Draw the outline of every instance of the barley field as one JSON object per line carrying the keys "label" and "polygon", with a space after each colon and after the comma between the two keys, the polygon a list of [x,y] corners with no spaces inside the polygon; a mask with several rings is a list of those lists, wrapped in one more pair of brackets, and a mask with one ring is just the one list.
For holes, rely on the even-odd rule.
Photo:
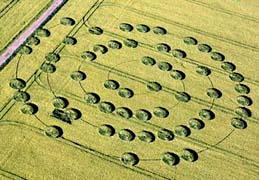
{"label": "barley field", "polygon": [[[257,62],[259,49],[259,21],[257,8],[259,3],[255,1],[233,0],[170,0],[166,1],[156,0],[70,0],[65,3],[53,17],[33,34],[19,49],[9,62],[0,72],[0,160],[0,179],[57,180],[97,180],[101,179],[124,180],[148,180],[152,179],[163,180],[245,180],[257,180],[259,175],[259,110],[259,78]],[[37,8],[44,6],[47,2],[29,3],[35,11],[30,13],[32,18]],[[2,29],[2,33],[11,33]],[[25,4],[30,0],[22,0]],[[3,38],[8,39],[6,34]]]}

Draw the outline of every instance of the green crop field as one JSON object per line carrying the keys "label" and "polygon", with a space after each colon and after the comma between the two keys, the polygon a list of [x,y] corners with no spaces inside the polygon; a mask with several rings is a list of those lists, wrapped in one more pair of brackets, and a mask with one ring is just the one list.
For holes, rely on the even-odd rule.
{"label": "green crop field", "polygon": [[8,5],[9,7],[13,2],[12,1],[14,0],[1,0],[0,3],[0,12],[3,12],[7,7],[8,9]]}
{"label": "green crop field", "polygon": [[[43,26],[32,35],[16,53],[9,63],[0,72],[0,138],[0,177],[9,179],[88,180],[104,179],[121,180],[141,179],[182,180],[204,180],[208,179],[219,180],[257,180],[259,169],[259,145],[258,141],[259,107],[259,79],[257,63],[259,34],[257,30],[259,27],[256,8],[259,4],[254,1],[250,3],[239,1],[174,0],[170,1],[151,0],[70,0]],[[32,8],[44,7],[38,4]]]}

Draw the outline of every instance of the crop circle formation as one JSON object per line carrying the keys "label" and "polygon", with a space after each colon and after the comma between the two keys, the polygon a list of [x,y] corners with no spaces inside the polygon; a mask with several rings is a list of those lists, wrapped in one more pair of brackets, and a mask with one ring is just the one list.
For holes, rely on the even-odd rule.
{"label": "crop circle formation", "polygon": [[[187,138],[195,132],[201,131],[207,127],[207,122],[215,120],[217,115],[210,106],[199,109],[196,113],[196,117],[191,117],[186,120],[186,124],[177,124],[173,127],[161,127],[155,134],[153,131],[144,129],[139,131],[127,128],[116,129],[112,124],[102,124],[97,126],[97,134],[104,138],[115,137],[123,143],[131,143],[137,141],[148,145],[156,141],[165,143],[172,142],[177,138]],[[253,100],[249,96],[250,90],[249,86],[245,84],[245,77],[240,73],[236,71],[237,67],[234,63],[226,60],[227,59],[223,53],[215,51],[211,45],[204,43],[199,43],[197,39],[191,36],[187,36],[182,39],[182,43],[187,46],[193,47],[200,53],[209,55],[208,60],[218,64],[218,68],[225,73],[228,79],[233,85],[232,92],[238,94],[234,100],[237,104],[232,113],[233,117],[229,120],[229,125],[234,128],[240,130],[247,128],[247,123],[246,118],[251,117],[252,113],[249,107],[253,104]],[[118,52],[125,48],[131,49],[133,51],[144,47],[144,43],[130,37],[130,32],[139,33],[143,36],[151,34],[158,37],[166,36],[170,33],[166,28],[159,26],[152,27],[148,25],[141,23],[134,25],[123,21],[117,28],[123,33],[127,35],[124,39],[114,38],[103,44],[95,43],[91,49],[82,51],[79,55],[82,61],[89,63],[94,63],[98,61],[98,57],[113,52]],[[84,92],[83,100],[85,104],[95,106],[97,110],[105,116],[111,115],[124,120],[147,124],[151,122],[155,119],[161,121],[169,119],[172,111],[169,107],[158,105],[150,109],[144,107],[137,109],[122,105],[118,106],[114,104],[114,102],[102,99],[101,95],[94,92]],[[188,73],[182,68],[177,69],[172,62],[154,57],[148,54],[141,56],[137,63],[141,64],[140,68],[156,68],[160,70],[159,72],[167,74],[168,80],[183,84],[188,77]],[[39,110],[36,104],[29,102],[31,95],[25,90],[27,82],[21,78],[16,77],[9,80],[9,86],[14,90],[13,99],[17,102],[23,103],[20,108],[20,112],[25,115],[35,115]],[[115,79],[109,78],[102,82],[102,88],[109,93],[115,93],[122,102],[133,100],[137,95],[134,88],[123,86],[124,84]],[[175,166],[181,161],[194,162],[198,160],[199,155],[195,150],[188,148],[183,148],[180,153],[170,152],[164,152],[159,159],[165,164],[171,166]],[[76,120],[81,118],[83,114],[77,109],[69,107],[70,103],[68,98],[54,95],[51,103],[54,109],[58,109],[61,112],[70,120]],[[157,53],[165,54],[184,63],[189,56],[186,51],[163,42],[158,42],[149,47]],[[45,61],[41,64],[39,68],[42,73],[46,75],[55,73],[57,69],[56,65],[61,59],[60,55],[54,52],[50,52],[45,55]],[[157,94],[168,91],[166,87],[159,81],[147,79],[142,88],[149,93]],[[173,92],[171,98],[184,105],[188,104],[195,99],[191,94],[184,89]],[[120,159],[122,163],[128,166],[134,166],[138,164],[141,159],[135,152],[126,152],[121,155]],[[194,67],[193,73],[200,78],[209,78],[214,72],[213,68],[199,64]],[[214,102],[218,99],[224,98],[224,92],[220,89],[213,86],[207,88],[203,93]],[[75,71],[71,70],[68,75],[71,81],[79,83],[87,81],[89,74],[79,69]],[[35,32],[34,36],[27,40],[27,44],[32,45],[38,45],[40,42],[39,37],[48,37],[52,34],[49,30],[42,28]],[[54,126],[46,126],[45,131],[46,136],[53,138],[60,138],[63,134],[62,127]],[[100,38],[107,33],[102,27],[92,26],[87,29],[89,34]],[[66,36],[61,42],[66,46],[72,46],[76,47],[78,39],[71,36]],[[64,17],[60,19],[60,24],[64,26],[75,26],[75,20],[68,17]],[[22,55],[28,55],[33,52],[29,46],[22,46],[18,52]]]}

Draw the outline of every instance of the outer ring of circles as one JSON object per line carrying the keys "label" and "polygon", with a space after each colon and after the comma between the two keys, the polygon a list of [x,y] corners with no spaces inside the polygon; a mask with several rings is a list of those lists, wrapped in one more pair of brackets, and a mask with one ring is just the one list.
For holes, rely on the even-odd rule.
{"label": "outer ring of circles", "polygon": [[[129,152],[130,153],[124,153],[121,160],[126,164],[134,165],[137,164],[138,159],[137,155],[134,154]],[[63,132],[61,132],[62,130],[55,126],[49,126],[46,130],[46,134],[47,136],[57,138],[61,136]],[[178,156],[172,153],[166,152],[168,153],[164,153],[162,160],[166,163],[170,165],[174,165],[177,164],[177,158]],[[188,161],[195,161],[197,158],[197,154],[192,150],[188,149],[184,149],[183,153],[182,158]],[[30,107],[31,104],[33,108],[34,104],[30,103],[25,103],[23,107],[26,110],[22,110],[23,113],[28,114],[34,114],[37,112],[37,108],[36,110]],[[146,33],[147,27],[149,28],[148,26],[141,24],[137,25],[137,29],[139,32]],[[96,27],[97,29],[97,34],[94,28],[93,29],[89,28],[89,32],[93,30],[93,34],[99,35],[103,32],[101,28]],[[156,28],[156,32],[154,31],[155,34],[158,34],[162,35],[166,34],[166,30],[162,28],[159,33],[159,27],[154,27]],[[123,132],[121,135],[119,132],[119,136],[121,139],[125,138],[129,140],[133,140],[134,138],[135,137],[128,136],[124,136],[123,138]],[[154,137],[150,137],[153,136],[147,133],[149,132],[145,132],[147,137],[149,137],[147,141],[145,142],[152,142]],[[217,52],[211,52],[217,55],[221,56],[222,59],[218,61],[224,61],[225,57],[221,54]],[[230,76],[230,80],[238,82],[242,82],[244,78],[240,74],[236,73],[236,74],[241,76],[241,80],[233,80]],[[191,45],[195,45],[197,44],[197,40],[191,37],[186,37],[191,39],[194,43]],[[22,85],[18,88],[16,88],[12,87],[11,82],[10,84],[11,88],[18,89],[18,92],[20,92],[20,89],[26,87]],[[24,96],[26,100],[24,102],[28,101],[30,98],[28,94],[24,94],[21,96]],[[177,135],[181,135],[183,129],[181,131],[181,128],[184,128],[181,124],[180,126],[180,133]],[[128,130],[124,128],[124,135],[128,133],[130,134]],[[58,55],[56,60],[54,57],[54,63],[58,61],[60,58]],[[170,134],[170,130],[162,130],[166,133]],[[16,78],[16,80],[24,81],[22,79]],[[114,132],[109,132],[110,134],[108,135],[113,135]],[[174,137],[172,137],[168,139],[162,139],[165,140],[170,140]],[[218,60],[213,58],[213,56],[210,57],[214,60]],[[182,135],[186,136],[186,133],[183,133]],[[237,127],[236,128],[242,129],[244,128]],[[99,128],[99,132],[101,135],[101,131]],[[164,43],[160,43],[161,46]],[[237,117],[235,120],[239,120]],[[29,55],[32,52],[30,51]],[[53,73],[51,72],[46,72],[49,73]],[[133,30],[133,26],[132,29],[130,30]],[[233,74],[232,70],[231,73]],[[143,26],[143,28],[140,27]],[[185,41],[184,42],[187,44]],[[75,44],[70,44],[73,45]],[[25,93],[27,92],[22,92]],[[107,125],[102,125],[105,126]]]}

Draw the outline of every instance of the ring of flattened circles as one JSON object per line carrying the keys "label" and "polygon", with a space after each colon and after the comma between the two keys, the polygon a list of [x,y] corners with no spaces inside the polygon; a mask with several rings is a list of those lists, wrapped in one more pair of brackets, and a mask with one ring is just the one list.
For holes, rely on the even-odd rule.
{"label": "ring of flattened circles", "polygon": [[[210,109],[201,109],[199,115],[200,119],[193,118],[189,120],[189,126],[194,129],[198,130],[203,128],[204,124],[203,120],[211,120],[215,118],[215,114]],[[230,73],[229,78],[235,82],[241,82],[245,79],[241,74],[233,72],[236,68],[234,64],[230,62],[223,62],[221,66],[222,69]],[[200,52],[211,53],[211,59],[215,61],[224,61],[225,59],[223,54],[216,52],[211,52],[212,48],[206,44],[199,44],[198,49]],[[193,162],[197,159],[195,151],[189,149],[185,149],[181,157],[187,161]],[[190,135],[190,129],[186,126],[180,125],[175,127],[175,134],[186,137]],[[234,128],[243,129],[246,127],[246,122],[240,118],[232,118],[231,124]],[[113,112],[116,108],[107,102],[102,102],[99,106],[100,111],[107,113]],[[174,135],[170,130],[162,130],[158,134],[158,138],[165,140],[172,140]],[[122,107],[115,110],[120,117],[129,118],[132,116],[132,112],[127,108]],[[212,88],[207,89],[207,95],[213,99],[220,98],[222,95],[218,89]],[[198,66],[196,70],[197,73],[203,76],[208,76],[211,74],[211,70],[207,67],[203,66]],[[242,105],[247,106],[251,105],[252,102],[250,98],[245,96],[238,96],[237,102]],[[190,100],[190,96],[184,92],[180,92],[176,94],[176,98],[178,101],[187,102]],[[160,91],[162,88],[158,82],[149,82],[146,87],[152,91]],[[239,84],[234,87],[238,93],[245,94],[249,93],[249,89],[246,85]],[[157,65],[159,69],[165,71],[171,71],[172,65],[166,62],[161,62]],[[134,29],[132,25],[123,22],[119,27],[121,31],[130,32]],[[123,45],[133,48],[137,47],[138,43],[137,41],[130,39],[126,39]],[[185,58],[186,54],[183,50],[175,49],[172,53],[174,57],[181,58]],[[161,43],[156,45],[157,50],[168,52],[171,50],[169,45]],[[157,63],[153,58],[147,57],[142,59],[142,63],[146,65],[152,66]],[[150,31],[149,27],[143,24],[138,24],[136,28],[138,32],[146,33]],[[190,45],[197,45],[198,41],[195,38],[189,37],[184,38],[184,43]],[[185,78],[184,74],[176,70],[170,75],[175,79],[181,80]],[[82,58],[87,59],[94,60],[97,56],[89,51],[87,51],[82,54]],[[107,47],[114,49],[121,49],[121,44],[116,41],[110,41]],[[114,90],[119,88],[119,85],[114,82],[110,81],[105,83],[105,87]],[[104,31],[98,27],[94,27],[88,30],[92,34],[101,35]],[[139,109],[139,119],[149,120],[149,114],[145,114],[145,111]],[[155,27],[152,31],[156,34],[166,34],[166,30],[160,27]],[[147,137],[147,142],[152,142],[154,137],[148,136],[148,132],[142,132],[143,135],[138,137]],[[105,54],[106,50],[101,46],[99,45],[94,47],[95,51],[100,51]],[[243,108],[238,108],[240,113],[249,116],[249,113]],[[131,159],[136,159],[136,155],[131,153],[124,155]],[[130,136],[130,132],[124,130],[125,136]],[[167,112],[163,112],[162,116],[166,117]],[[135,161],[130,165],[134,165],[138,162]],[[175,165],[175,160],[170,163]]]}
{"label": "ring of flattened circles", "polygon": [[[121,158],[122,162],[128,165],[133,165],[137,164],[139,160],[136,154],[130,153],[124,153]],[[188,149],[184,149],[181,156],[184,160],[193,162],[197,159],[197,155],[195,151]],[[178,156],[174,154],[170,153],[165,153],[162,159],[165,163],[171,165],[175,165],[178,160]],[[119,136],[121,140],[130,141],[134,139],[134,133],[129,130],[125,129],[120,131]],[[169,141],[173,139],[174,136],[172,131],[167,130],[163,130],[158,133],[158,138]],[[143,131],[138,134],[139,139],[146,142],[150,142],[154,141],[155,136],[154,136],[148,132]],[[46,135],[52,137],[56,138],[61,136],[62,134],[57,127],[52,126],[46,131]],[[115,107],[111,104],[107,102],[102,102],[99,106],[100,111],[107,113],[114,111]],[[231,122],[232,126],[239,129],[242,129],[246,127],[246,122],[240,118],[233,118]],[[107,125],[103,125],[103,126],[99,128],[99,133],[106,136],[110,136],[114,134],[114,129]],[[190,119],[189,124],[191,128],[197,129],[201,129],[204,125],[202,121],[197,119]],[[190,132],[187,127],[181,125],[176,128],[176,134],[183,136],[188,136]],[[214,114],[208,110],[202,109],[199,114],[201,118],[210,120],[214,118]],[[34,114],[36,111],[32,104],[25,104],[22,109],[22,112],[26,114]],[[240,96],[237,100],[238,103],[242,105],[247,106],[251,105],[252,101],[248,97]],[[236,66],[228,62],[222,64],[221,68],[226,71],[233,72]],[[148,89],[152,91],[158,91],[162,88],[157,82],[152,82],[147,85]],[[221,96],[220,92],[214,89],[208,89],[207,95],[213,98],[218,98]],[[229,77],[233,81],[241,82],[244,78],[241,74],[236,73],[232,73]],[[249,89],[244,85],[238,85],[234,88],[237,92],[248,93]],[[148,120],[150,115],[143,110],[139,110],[139,119]],[[51,65],[47,64],[46,68],[42,67],[42,70],[47,73],[51,73],[55,71],[55,67]],[[170,71],[172,67],[165,62],[158,65],[161,70]],[[121,108],[118,114],[127,118],[129,118],[129,109],[125,109]],[[127,46],[132,47],[136,47],[137,43],[133,40],[128,39],[123,43]],[[205,67],[198,67],[201,74],[206,76],[210,74],[210,70]],[[212,49],[207,45],[202,45],[197,48],[202,52],[210,52]],[[215,53],[210,57],[214,60],[223,61],[223,55]],[[169,47],[163,44],[158,44],[157,48],[167,52],[170,50]],[[115,42],[110,42],[110,48],[118,49],[122,46]],[[141,25],[136,29],[141,32],[147,32],[150,30]],[[106,52],[101,46],[96,46],[94,51],[101,50],[102,54]],[[57,62],[60,58],[53,56],[47,60]],[[85,55],[92,60],[96,58],[92,53],[86,52],[89,54]],[[80,80],[84,79],[83,75],[77,72],[76,71],[75,78],[80,76]],[[22,94],[20,99],[26,99],[21,101],[27,101],[28,97],[24,94]],[[96,103],[98,98],[96,96],[92,98],[91,103]],[[194,39],[192,39],[187,42],[196,45],[197,43]],[[22,89],[23,85],[17,87],[13,86],[17,89]],[[146,62],[153,65],[155,62]],[[188,97],[187,100],[182,100],[187,101],[190,99]],[[97,32],[98,35],[102,33]],[[110,87],[116,89],[116,87]]]}

